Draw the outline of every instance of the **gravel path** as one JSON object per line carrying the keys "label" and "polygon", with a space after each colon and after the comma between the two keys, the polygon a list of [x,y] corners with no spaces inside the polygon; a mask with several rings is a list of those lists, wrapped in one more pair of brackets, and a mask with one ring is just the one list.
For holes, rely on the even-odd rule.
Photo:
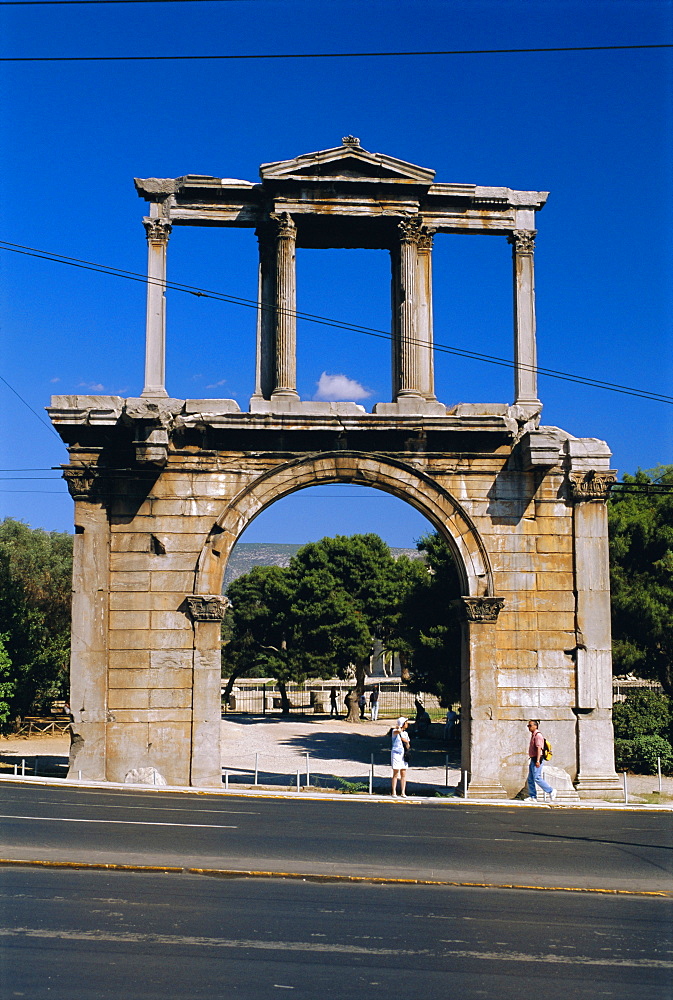
{"label": "gravel path", "polygon": [[[307,752],[312,785],[329,788],[340,787],[340,778],[352,782],[369,782],[371,755],[374,754],[374,779],[376,787],[389,786],[390,774],[390,719],[355,724],[328,718],[283,721],[278,716],[231,716],[222,721],[222,767],[230,773],[230,780],[249,784],[255,767],[255,754],[258,754],[258,783],[267,785],[296,783],[296,771],[301,770],[303,786],[305,780]],[[449,765],[448,784],[454,787],[460,780],[458,747],[449,748],[435,741],[418,740],[414,742],[408,777],[409,790],[443,790],[447,782],[447,756]]]}

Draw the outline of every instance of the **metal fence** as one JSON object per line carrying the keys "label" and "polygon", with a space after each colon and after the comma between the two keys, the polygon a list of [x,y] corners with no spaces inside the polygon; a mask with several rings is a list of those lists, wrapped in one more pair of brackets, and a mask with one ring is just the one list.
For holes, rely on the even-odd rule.
{"label": "metal fence", "polygon": [[626,700],[627,696],[641,690],[650,690],[663,695],[663,687],[658,681],[631,677],[613,677],[613,703],[622,702]]}
{"label": "metal fence", "polygon": [[[414,695],[399,679],[370,679],[365,685],[365,695],[367,700],[366,715],[369,716],[369,692],[376,683],[379,688],[379,718],[393,718],[403,715],[413,717],[415,713],[415,700],[418,696],[433,721],[444,720],[447,710],[441,707],[436,697],[429,694]],[[304,684],[287,684],[286,690],[290,703],[290,713],[297,715],[317,715],[330,713],[330,690],[336,687],[338,708],[342,717],[346,715],[345,696],[354,685],[341,682],[308,681]],[[258,714],[281,713],[281,697],[275,682],[271,680],[243,681],[235,684],[229,701],[222,704],[223,714],[241,713]]]}

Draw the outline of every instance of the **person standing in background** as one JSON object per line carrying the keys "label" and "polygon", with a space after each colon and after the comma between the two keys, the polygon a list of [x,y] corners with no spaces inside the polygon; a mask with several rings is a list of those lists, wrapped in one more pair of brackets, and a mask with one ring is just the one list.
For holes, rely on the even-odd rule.
{"label": "person standing in background", "polygon": [[379,685],[375,684],[370,693],[369,700],[371,719],[371,721],[377,721],[379,708],[379,698],[380,692]]}

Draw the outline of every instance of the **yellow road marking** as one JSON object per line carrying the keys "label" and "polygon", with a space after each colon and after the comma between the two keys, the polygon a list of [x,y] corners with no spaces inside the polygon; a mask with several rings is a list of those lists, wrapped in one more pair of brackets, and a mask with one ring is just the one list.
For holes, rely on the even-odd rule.
{"label": "yellow road marking", "polygon": [[141,865],[21,859],[0,859],[0,866],[19,866],[139,872],[183,873],[225,878],[276,878],[327,883],[338,882],[401,885],[429,885],[451,887],[459,887],[583,893],[671,898],[673,893],[664,891],[631,890],[611,888],[531,885],[511,883],[493,883],[466,881],[407,878],[380,876],[309,873],[272,871]]}

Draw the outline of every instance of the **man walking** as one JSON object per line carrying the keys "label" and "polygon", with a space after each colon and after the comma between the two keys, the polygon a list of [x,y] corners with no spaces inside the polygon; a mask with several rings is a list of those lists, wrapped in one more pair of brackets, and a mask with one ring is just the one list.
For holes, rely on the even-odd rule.
{"label": "man walking", "polygon": [[530,734],[530,738],[528,754],[530,759],[527,785],[529,796],[525,801],[537,801],[537,785],[546,793],[550,795],[553,802],[556,798],[558,792],[542,778],[542,768],[544,745],[544,738],[539,731],[539,721],[531,720],[526,724]]}
{"label": "man walking", "polygon": [[378,717],[379,703],[379,696],[380,690],[378,684],[375,684],[370,693],[369,701],[371,717],[371,721],[377,721]]}

